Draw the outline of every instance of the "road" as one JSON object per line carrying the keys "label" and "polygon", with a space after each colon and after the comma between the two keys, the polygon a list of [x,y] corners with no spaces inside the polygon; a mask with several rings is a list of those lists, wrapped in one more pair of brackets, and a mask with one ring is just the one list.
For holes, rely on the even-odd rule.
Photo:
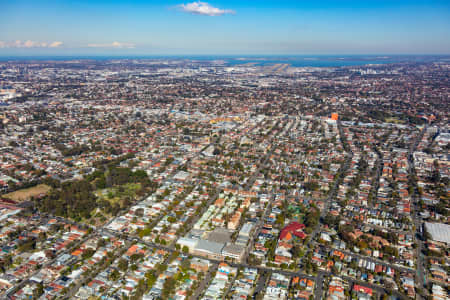
{"label": "road", "polygon": [[213,276],[212,275],[217,271],[218,267],[218,263],[213,263],[211,267],[208,270],[208,271],[196,290],[193,294],[189,299],[190,300],[195,300],[200,299],[200,297],[203,293],[205,290],[205,289],[209,284],[213,278]]}
{"label": "road", "polygon": [[[414,182],[414,191],[412,197],[412,215],[415,228],[415,234],[414,235],[417,246],[416,249],[416,268],[417,270],[415,278],[415,282],[416,288],[418,287],[426,293],[426,275],[424,263],[424,257],[422,251],[424,247],[423,245],[421,229],[423,225],[423,223],[419,215],[419,202],[420,198],[417,189],[416,182]],[[415,178],[416,175],[414,163],[414,153],[423,137],[424,134],[428,127],[429,126],[424,126],[411,145],[410,145],[408,153],[408,174],[410,178]],[[425,295],[421,295],[417,294],[417,299],[422,299]],[[420,239],[416,238],[420,235]]]}
{"label": "road", "polygon": [[319,300],[323,299],[323,284],[325,273],[321,272],[317,275],[315,283],[315,291],[314,298],[315,300]]}
{"label": "road", "polygon": [[256,286],[253,296],[254,299],[258,294],[259,294],[263,292],[267,283],[271,276],[272,272],[270,271],[262,271],[258,280]]}

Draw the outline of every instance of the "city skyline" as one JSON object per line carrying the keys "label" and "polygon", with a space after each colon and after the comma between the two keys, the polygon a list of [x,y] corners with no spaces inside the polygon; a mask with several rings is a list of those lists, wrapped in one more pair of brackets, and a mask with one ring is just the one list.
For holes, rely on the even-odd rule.
{"label": "city skyline", "polygon": [[130,1],[125,4],[118,1],[41,1],[37,3],[30,1],[15,1],[0,4],[0,27],[4,28],[0,34],[0,56],[13,55],[209,55],[275,55],[376,54],[450,54],[450,5],[444,1],[353,1],[323,1],[319,4],[294,1],[260,1],[256,3],[233,1],[168,1],[161,3],[155,1]]}

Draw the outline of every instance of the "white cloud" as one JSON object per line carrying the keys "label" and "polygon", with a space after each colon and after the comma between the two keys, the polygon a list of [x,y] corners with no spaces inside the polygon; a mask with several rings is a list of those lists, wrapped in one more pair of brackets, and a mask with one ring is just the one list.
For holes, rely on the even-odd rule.
{"label": "white cloud", "polygon": [[4,41],[0,41],[0,48],[55,48],[59,47],[63,45],[63,42],[58,41],[50,42],[52,43],[45,42],[41,42],[28,40],[26,41],[17,40],[15,41],[6,42]]}
{"label": "white cloud", "polygon": [[46,48],[47,47],[47,43],[46,42],[42,42],[42,43],[29,40],[28,40],[21,44],[20,40],[18,44],[17,42],[17,47],[32,48],[42,47]]}
{"label": "white cloud", "polygon": [[235,12],[234,10],[226,9],[222,9],[211,6],[209,3],[199,1],[195,1],[195,2],[184,4],[178,5],[179,8],[183,11],[188,13],[201,15],[212,16],[218,16],[226,14],[234,14]]}
{"label": "white cloud", "polygon": [[51,48],[57,48],[63,45],[63,43],[59,41],[56,41],[49,44],[50,49]]}
{"label": "white cloud", "polygon": [[135,44],[129,43],[123,43],[115,41],[111,43],[89,44],[88,43],[88,47],[93,48],[127,48],[132,49],[130,48],[135,48]]}

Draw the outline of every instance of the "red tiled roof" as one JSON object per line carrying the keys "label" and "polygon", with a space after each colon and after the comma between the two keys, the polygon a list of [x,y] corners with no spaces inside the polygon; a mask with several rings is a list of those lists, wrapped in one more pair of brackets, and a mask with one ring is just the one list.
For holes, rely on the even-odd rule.
{"label": "red tiled roof", "polygon": [[358,292],[362,292],[369,295],[372,295],[372,289],[370,289],[370,288],[354,284],[356,285],[353,286],[353,290]]}
{"label": "red tiled roof", "polygon": [[306,226],[297,222],[292,222],[284,228],[283,229],[280,234],[280,238],[281,240],[288,236],[288,233],[290,233],[302,239],[306,238],[306,234],[302,231]]}

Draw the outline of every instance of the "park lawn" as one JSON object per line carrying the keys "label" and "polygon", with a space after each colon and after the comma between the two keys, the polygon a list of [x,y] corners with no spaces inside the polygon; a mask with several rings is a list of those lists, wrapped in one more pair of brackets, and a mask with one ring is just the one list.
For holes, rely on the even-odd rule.
{"label": "park lawn", "polygon": [[47,194],[51,189],[51,187],[47,185],[43,184],[39,184],[39,185],[29,188],[18,190],[14,192],[9,193],[2,196],[3,197],[17,202],[26,201],[31,199],[31,197],[35,197],[39,196],[43,194]]}
{"label": "park lawn", "polygon": [[[136,193],[141,187],[141,183],[128,183],[118,187],[114,187],[103,189],[97,190],[94,192],[98,198],[97,201],[104,200],[108,201],[112,205],[116,203],[120,203],[123,198],[128,197],[135,199],[136,197]],[[111,214],[99,209],[92,212],[92,217],[88,220],[83,220],[84,222],[97,226],[103,225],[106,221],[110,220],[113,216]]]}
{"label": "park lawn", "polygon": [[[128,183],[121,186],[116,186],[109,188],[95,190],[94,193],[97,197],[97,201],[104,200],[108,201],[112,205],[116,203],[120,203],[123,198],[128,197],[135,199],[136,197],[136,193],[141,187],[141,183]],[[98,208],[91,212],[92,216],[88,219],[83,218],[81,221],[83,223],[90,224],[96,226],[100,226],[113,217],[110,213],[108,213]]]}
{"label": "park lawn", "polygon": [[129,197],[133,199],[136,197],[136,193],[141,187],[140,183],[127,183],[127,184],[117,187],[108,188],[100,190],[94,191],[97,196],[99,200],[106,200],[113,204],[119,201],[125,197]]}

